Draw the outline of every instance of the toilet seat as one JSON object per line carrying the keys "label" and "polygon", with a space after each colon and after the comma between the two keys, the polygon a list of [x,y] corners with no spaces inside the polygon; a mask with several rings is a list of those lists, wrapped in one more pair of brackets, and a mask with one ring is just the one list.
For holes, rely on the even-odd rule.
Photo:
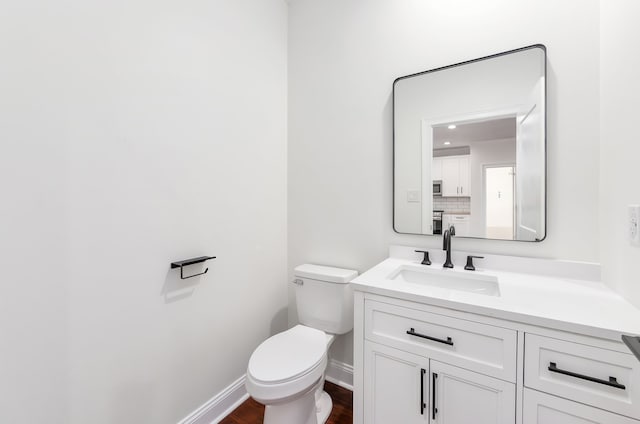
{"label": "toilet seat", "polygon": [[247,390],[256,400],[271,402],[275,400],[284,399],[305,391],[321,378],[326,368],[327,362],[327,335],[322,331],[301,325],[297,325],[291,329],[273,336],[266,340],[255,350],[250,359],[247,372]]}

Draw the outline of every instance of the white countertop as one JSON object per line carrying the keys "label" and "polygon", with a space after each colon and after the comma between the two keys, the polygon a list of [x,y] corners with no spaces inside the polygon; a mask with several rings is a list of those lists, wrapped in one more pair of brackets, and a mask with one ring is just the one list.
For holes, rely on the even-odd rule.
{"label": "white countertop", "polygon": [[[498,269],[486,270],[476,265],[477,271],[466,271],[457,263],[455,269],[442,269],[441,272],[459,275],[490,275],[498,278],[501,296],[492,296],[388,279],[390,275],[402,265],[421,265],[419,260],[391,257],[370,269],[351,282],[355,290],[403,299],[532,325],[584,334],[619,341],[622,334],[640,335],[640,311],[601,282],[557,276],[521,273]],[[441,269],[441,262],[435,262],[428,268],[436,270]]]}

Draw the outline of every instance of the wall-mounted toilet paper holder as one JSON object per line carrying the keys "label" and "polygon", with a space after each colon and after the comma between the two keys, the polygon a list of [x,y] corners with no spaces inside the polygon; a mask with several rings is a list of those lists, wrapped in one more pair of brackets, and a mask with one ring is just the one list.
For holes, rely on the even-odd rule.
{"label": "wall-mounted toilet paper holder", "polygon": [[180,268],[180,278],[183,279],[191,278],[197,276],[205,274],[208,272],[208,268],[205,269],[204,272],[188,276],[185,277],[183,273],[183,267],[191,265],[204,262],[211,259],[215,259],[215,256],[203,256],[200,257],[179,261],[171,263],[171,269]]}

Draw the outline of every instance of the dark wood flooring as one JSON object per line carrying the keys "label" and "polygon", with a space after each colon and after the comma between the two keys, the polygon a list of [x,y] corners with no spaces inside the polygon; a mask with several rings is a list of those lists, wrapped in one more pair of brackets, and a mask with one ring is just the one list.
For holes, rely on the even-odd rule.
{"label": "dark wood flooring", "polygon": [[[352,392],[329,382],[325,382],[325,390],[331,396],[333,403],[333,408],[330,416],[326,424],[352,424],[353,399]],[[250,397],[228,416],[221,421],[220,424],[263,424],[264,406],[255,401]]]}

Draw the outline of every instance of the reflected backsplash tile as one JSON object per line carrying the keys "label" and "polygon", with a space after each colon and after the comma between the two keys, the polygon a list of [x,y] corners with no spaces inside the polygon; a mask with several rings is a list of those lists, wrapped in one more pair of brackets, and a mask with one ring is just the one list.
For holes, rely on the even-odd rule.
{"label": "reflected backsplash tile", "polygon": [[470,197],[447,197],[433,196],[433,210],[442,210],[446,213],[450,213],[454,212],[457,213],[461,212],[470,213]]}

